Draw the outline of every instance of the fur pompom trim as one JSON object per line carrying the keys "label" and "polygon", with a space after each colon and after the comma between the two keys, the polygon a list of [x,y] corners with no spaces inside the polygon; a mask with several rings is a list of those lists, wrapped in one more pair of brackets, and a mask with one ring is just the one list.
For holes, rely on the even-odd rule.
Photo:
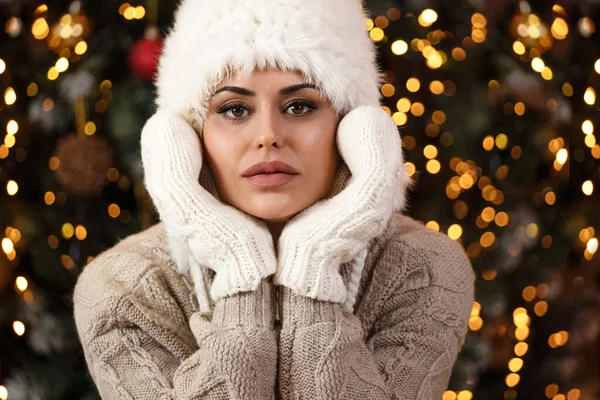
{"label": "fur pompom trim", "polygon": [[315,84],[331,102],[336,111],[343,113],[362,105],[381,105],[379,88],[384,79],[376,61],[376,49],[365,28],[366,13],[360,0],[182,0],[176,12],[174,25],[166,38],[157,73],[157,106],[183,116],[200,132],[206,114],[208,101],[219,83],[234,71],[249,74],[255,69],[279,69],[301,72],[308,83]]}

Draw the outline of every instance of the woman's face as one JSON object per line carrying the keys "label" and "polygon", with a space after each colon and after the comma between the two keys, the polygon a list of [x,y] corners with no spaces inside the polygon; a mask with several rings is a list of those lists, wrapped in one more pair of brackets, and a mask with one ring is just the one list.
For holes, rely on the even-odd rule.
{"label": "woman's face", "polygon": [[[210,99],[208,112],[203,127],[203,139],[204,153],[213,174],[218,192],[223,201],[249,214],[269,222],[282,222],[326,196],[330,189],[340,159],[335,140],[338,121],[337,113],[317,89],[304,83],[303,77],[299,73],[276,70],[257,71],[246,77],[235,75],[218,86],[216,94]],[[268,170],[253,176],[249,168],[263,161],[280,161],[292,168],[285,173]]]}

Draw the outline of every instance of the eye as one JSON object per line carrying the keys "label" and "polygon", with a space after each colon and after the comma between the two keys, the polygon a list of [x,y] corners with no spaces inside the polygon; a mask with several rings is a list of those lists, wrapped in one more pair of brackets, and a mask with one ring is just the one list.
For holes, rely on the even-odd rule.
{"label": "eye", "polygon": [[233,119],[239,119],[245,117],[249,114],[249,110],[244,105],[240,104],[229,104],[224,106],[217,110],[217,114],[225,114],[226,118]]}
{"label": "eye", "polygon": [[310,102],[304,101],[295,101],[289,105],[286,109],[286,111],[292,111],[287,113],[296,116],[301,116],[312,112],[316,110],[316,106]]}

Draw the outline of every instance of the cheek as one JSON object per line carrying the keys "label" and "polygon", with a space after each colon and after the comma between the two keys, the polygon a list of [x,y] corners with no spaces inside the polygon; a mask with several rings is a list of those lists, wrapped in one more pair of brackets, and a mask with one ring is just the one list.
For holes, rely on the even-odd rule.
{"label": "cheek", "polygon": [[213,159],[219,159],[222,155],[229,154],[235,150],[235,141],[230,140],[228,132],[221,130],[220,131],[214,130],[204,130],[203,135],[203,140],[204,146],[207,152],[211,155]]}
{"label": "cheek", "polygon": [[234,140],[235,132],[225,129],[217,127],[212,124],[205,124],[203,132],[203,137],[204,157],[213,172],[217,186],[221,188],[227,184],[226,179],[235,175],[238,160],[240,151],[240,147],[239,141]]}
{"label": "cheek", "polygon": [[322,191],[328,189],[335,172],[339,157],[336,145],[336,128],[335,124],[321,124],[309,130],[303,135],[299,135],[300,138],[298,148],[302,149],[303,164],[307,170],[309,178],[313,179],[318,191]]}

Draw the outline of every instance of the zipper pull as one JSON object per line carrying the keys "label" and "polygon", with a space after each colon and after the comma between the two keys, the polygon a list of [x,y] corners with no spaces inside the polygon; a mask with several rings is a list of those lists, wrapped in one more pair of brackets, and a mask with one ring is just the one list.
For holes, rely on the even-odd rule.
{"label": "zipper pull", "polygon": [[283,312],[283,298],[282,294],[283,286],[279,285],[278,287],[277,285],[277,291],[278,295],[277,297],[278,303],[277,301],[278,311],[278,319],[280,328],[282,326]]}
{"label": "zipper pull", "polygon": [[273,278],[271,275],[268,279],[271,285],[272,291],[273,300],[271,304],[273,308],[274,320],[274,327],[276,330],[279,326],[280,315],[279,314],[279,295],[278,286],[276,286],[273,282]]}

